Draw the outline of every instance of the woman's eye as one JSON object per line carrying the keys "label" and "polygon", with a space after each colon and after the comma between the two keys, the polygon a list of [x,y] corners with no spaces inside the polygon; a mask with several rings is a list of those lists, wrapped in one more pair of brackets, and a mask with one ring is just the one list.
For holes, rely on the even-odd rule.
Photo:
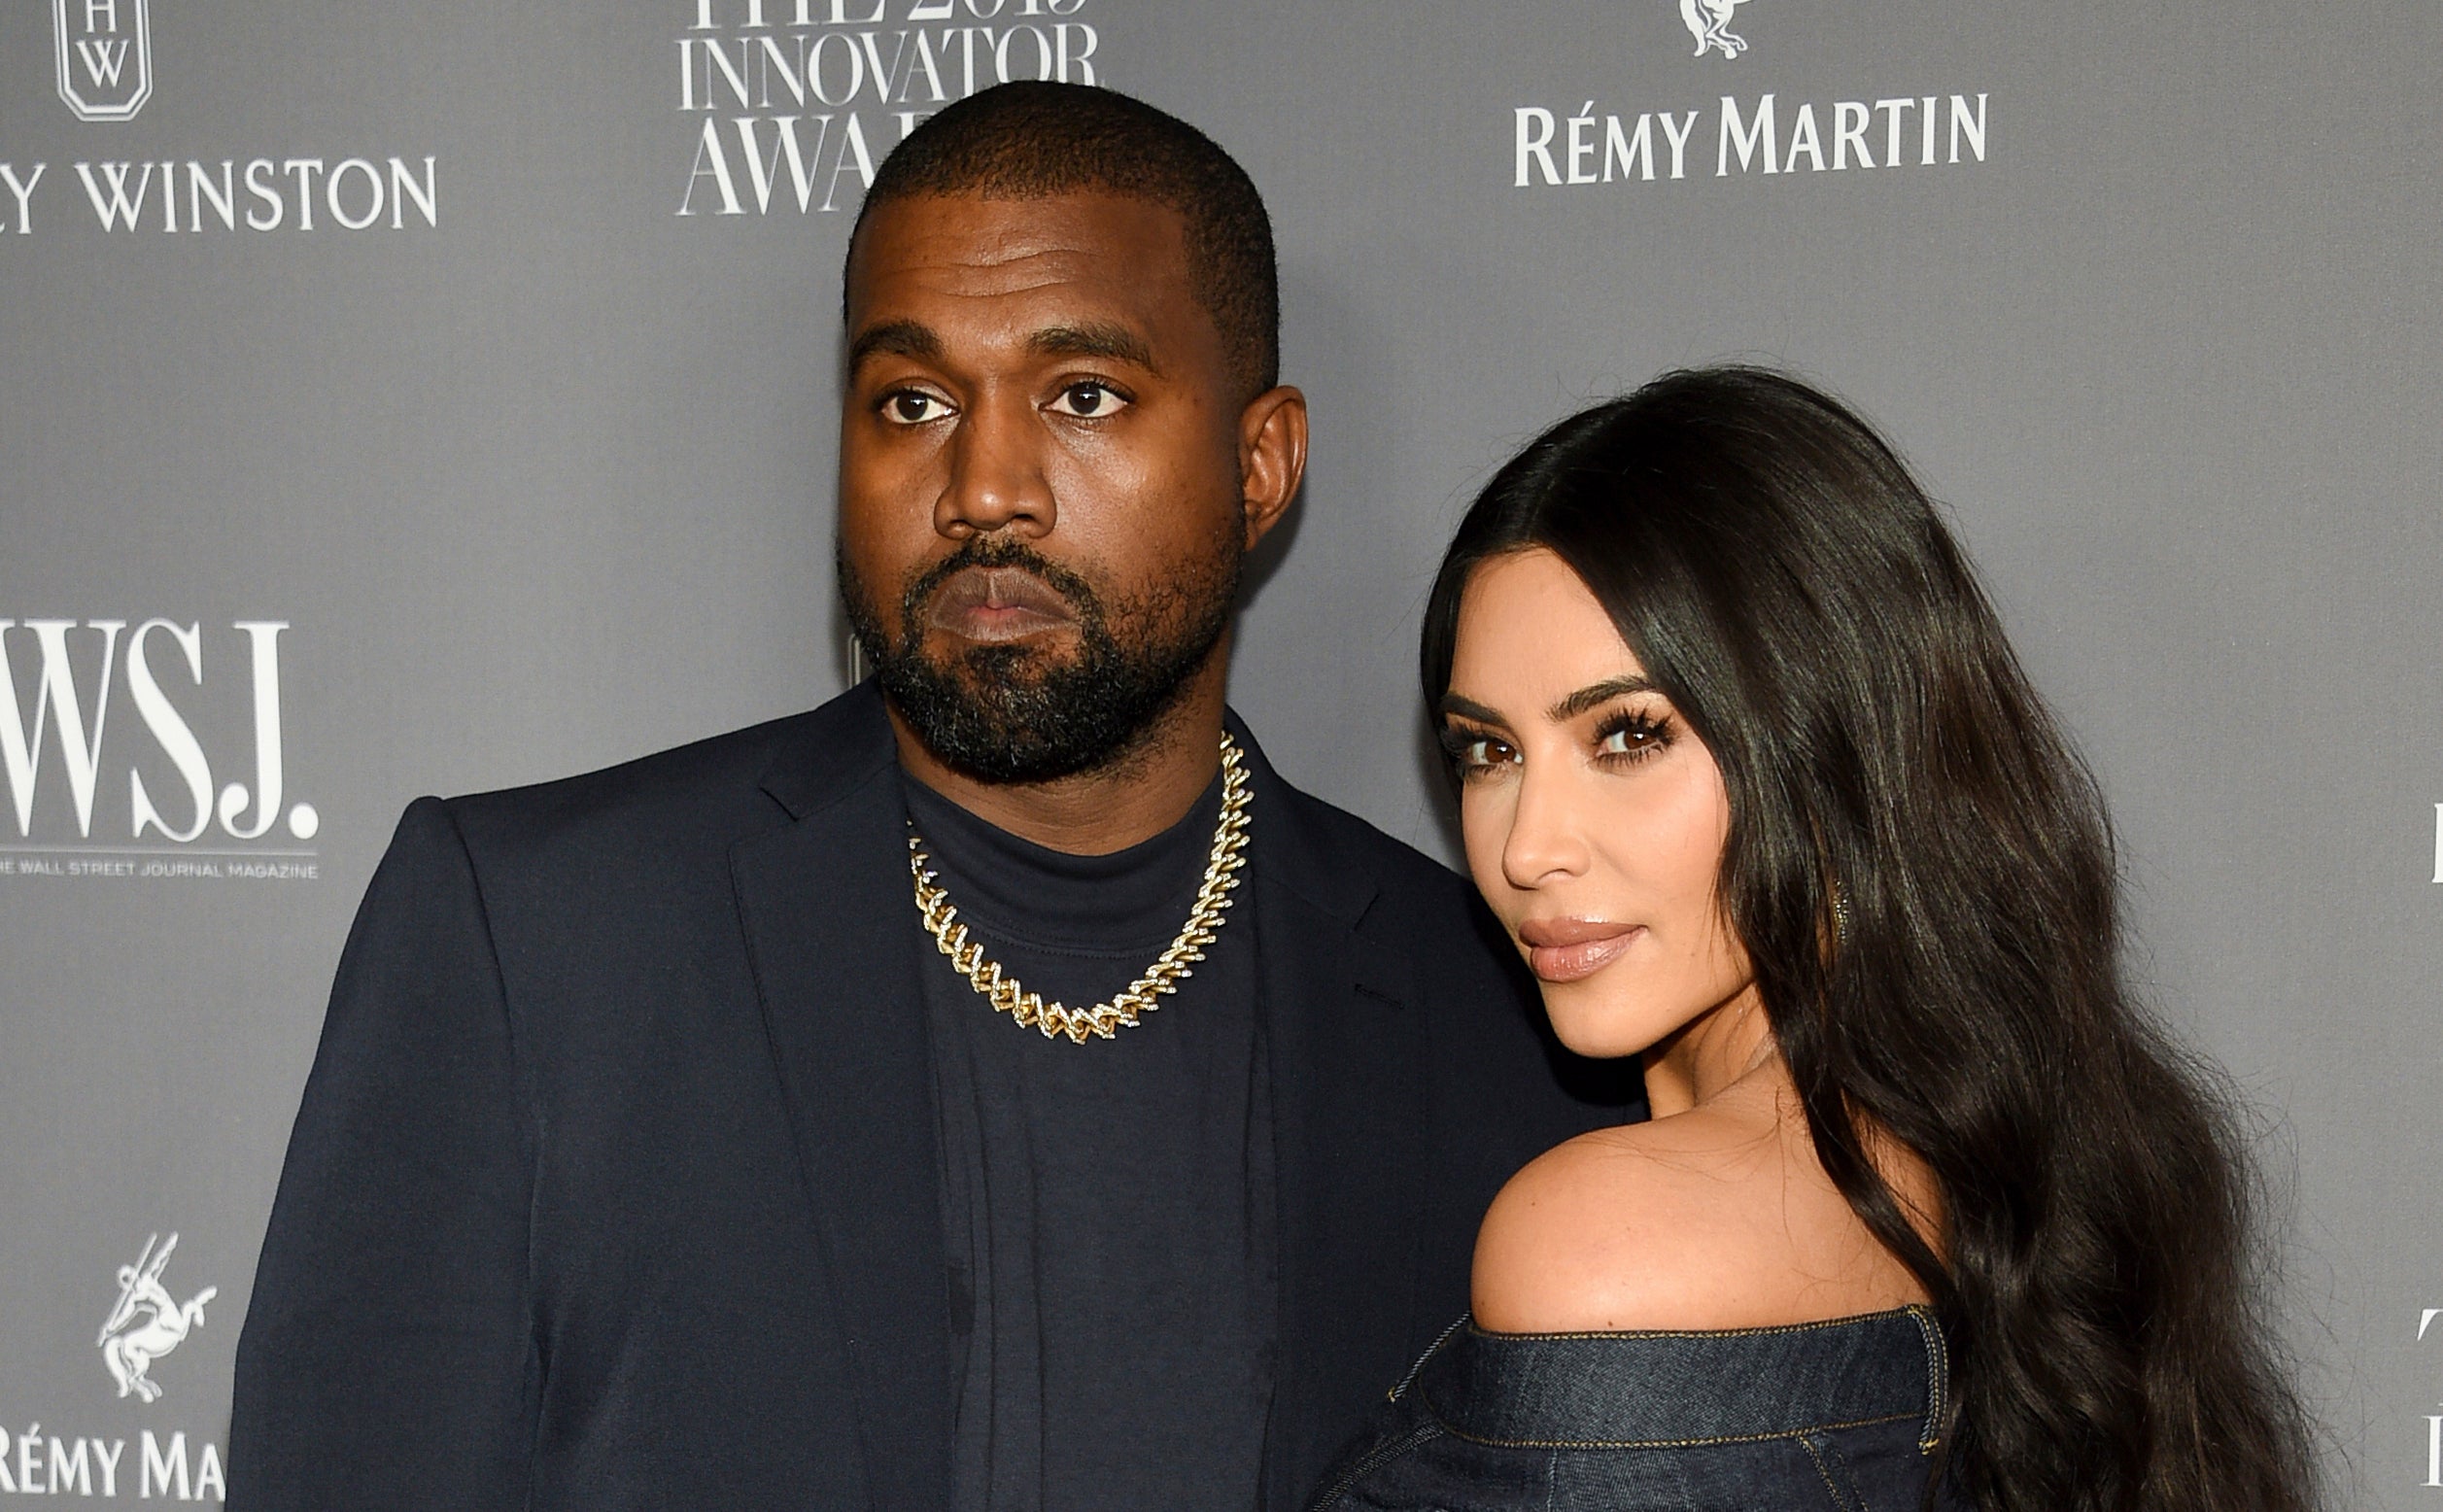
{"label": "woman's eye", "polygon": [[1070,384],[1061,391],[1050,405],[1056,412],[1079,418],[1099,418],[1115,413],[1130,402],[1116,391],[1100,383],[1088,381]]}
{"label": "woman's eye", "polygon": [[902,390],[886,395],[882,403],[882,410],[886,419],[901,425],[920,425],[941,418],[948,413],[948,405],[937,396],[917,391]]}
{"label": "woman's eye", "polygon": [[1455,767],[1463,778],[1515,763],[1515,752],[1505,742],[1492,737],[1463,735],[1455,732],[1445,738],[1445,746]]}
{"label": "woman's eye", "polygon": [[1596,753],[1599,757],[1634,758],[1661,750],[1668,742],[1667,731],[1662,723],[1640,717],[1622,721],[1605,728],[1599,736]]}

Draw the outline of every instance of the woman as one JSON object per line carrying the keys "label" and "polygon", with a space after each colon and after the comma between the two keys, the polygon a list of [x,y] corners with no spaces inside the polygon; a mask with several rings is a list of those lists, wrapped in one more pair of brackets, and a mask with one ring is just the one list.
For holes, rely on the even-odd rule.
{"label": "woman", "polygon": [[1427,615],[1423,681],[1457,776],[1470,872],[1531,968],[1561,1041],[1588,1056],[1641,1055],[1653,1120],[1574,1139],[1519,1172],[1492,1206],[1477,1241],[1473,1310],[1394,1392],[1386,1429],[1325,1491],[1322,1508],[1977,1508],[1983,1512],[2286,1512],[2313,1504],[2308,1435],[2253,1302],[2246,1177],[2221,1108],[2133,1002],[2117,965],[2114,855],[2095,787],[2028,684],[1964,558],[1895,454],[1842,406],[1786,376],[1730,367],[1675,374],[1559,424],[1503,469],[1469,512],[1445,561]]}

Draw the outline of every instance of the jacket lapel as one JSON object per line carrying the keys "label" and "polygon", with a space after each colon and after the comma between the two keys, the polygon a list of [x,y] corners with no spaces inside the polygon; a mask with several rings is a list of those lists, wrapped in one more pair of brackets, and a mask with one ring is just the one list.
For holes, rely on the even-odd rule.
{"label": "jacket lapel", "polygon": [[866,1481],[873,1505],[887,1512],[937,1512],[949,1500],[950,1371],[932,1072],[918,983],[919,937],[911,925],[903,818],[890,736],[878,698],[869,686],[828,704],[808,740],[767,773],[762,785],[792,814],[794,823],[740,842],[732,852],[733,876],[762,1009],[857,1387]]}
{"label": "jacket lapel", "polygon": [[[921,936],[887,923],[907,911],[904,832],[892,743],[878,697],[866,685],[826,705],[806,740],[762,780],[793,821],[735,846],[732,871],[763,1013],[857,1387],[869,1499],[882,1512],[934,1512],[949,1503],[950,1368],[932,1074],[919,985]],[[1325,1438],[1349,1405],[1350,1382],[1389,1385],[1408,1362],[1426,1175],[1418,1147],[1425,1089],[1422,1016],[1403,1008],[1415,992],[1403,963],[1365,948],[1359,931],[1378,887],[1330,834],[1316,805],[1282,782],[1235,717],[1230,725],[1249,755],[1256,797],[1253,852],[1260,995],[1271,1072],[1279,1215],[1276,1380],[1265,1472],[1266,1506],[1290,1509],[1339,1444]]]}
{"label": "jacket lapel", "polygon": [[1366,949],[1359,928],[1376,900],[1376,883],[1326,832],[1315,806],[1273,774],[1244,728],[1232,723],[1255,770],[1254,846],[1261,1003],[1270,1049],[1279,1203],[1276,1382],[1267,1441],[1265,1506],[1290,1510],[1335,1452],[1353,1383],[1391,1385],[1407,1362],[1424,1193],[1419,1122],[1424,1114],[1422,1017],[1402,1007],[1412,993],[1403,966]]}

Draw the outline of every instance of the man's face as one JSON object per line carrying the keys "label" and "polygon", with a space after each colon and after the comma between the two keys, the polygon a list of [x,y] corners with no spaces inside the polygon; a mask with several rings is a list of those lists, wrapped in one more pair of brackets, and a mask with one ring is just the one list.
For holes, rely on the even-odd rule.
{"label": "man's face", "polygon": [[990,781],[1043,781],[1122,757],[1222,642],[1252,529],[1243,501],[1242,403],[1219,331],[1190,286],[1183,217],[1161,205],[1098,193],[1021,200],[925,195],[879,206],[862,226],[846,277],[849,363],[842,422],[839,562],[844,605],[895,705],[927,747],[950,766]]}

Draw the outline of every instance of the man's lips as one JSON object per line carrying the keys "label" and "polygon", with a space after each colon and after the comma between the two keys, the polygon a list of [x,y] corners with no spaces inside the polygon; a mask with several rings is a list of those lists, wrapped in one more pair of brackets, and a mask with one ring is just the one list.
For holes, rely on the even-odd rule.
{"label": "man's lips", "polygon": [[930,597],[924,616],[926,626],[976,642],[1007,642],[1073,625],[1077,616],[1065,599],[1040,578],[1020,567],[966,567],[953,574]]}
{"label": "man's lips", "polygon": [[1596,919],[1559,918],[1523,920],[1517,931],[1521,942],[1529,947],[1529,965],[1537,979],[1549,982],[1568,982],[1591,976],[1620,957],[1643,931],[1643,926]]}

